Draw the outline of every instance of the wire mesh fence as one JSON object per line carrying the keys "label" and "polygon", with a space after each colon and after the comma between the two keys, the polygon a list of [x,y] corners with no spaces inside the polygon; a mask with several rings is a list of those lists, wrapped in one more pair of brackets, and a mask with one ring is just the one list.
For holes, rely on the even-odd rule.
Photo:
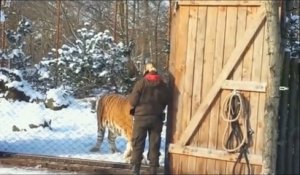
{"label": "wire mesh fence", "polygon": [[[97,136],[97,124],[96,113],[91,110],[91,103],[75,100],[66,108],[55,111],[45,107],[44,103],[35,103],[16,101],[9,101],[0,97],[0,151],[7,152],[21,153],[39,155],[44,155],[75,158],[119,162],[125,162],[123,155],[126,148],[127,140],[121,136],[116,139],[117,148],[121,151],[117,153],[111,153],[108,142],[107,133],[99,152],[89,152],[96,142]],[[165,126],[162,134],[162,138],[160,163],[163,164],[164,160],[165,136]],[[145,155],[147,154],[148,144],[146,144]]]}

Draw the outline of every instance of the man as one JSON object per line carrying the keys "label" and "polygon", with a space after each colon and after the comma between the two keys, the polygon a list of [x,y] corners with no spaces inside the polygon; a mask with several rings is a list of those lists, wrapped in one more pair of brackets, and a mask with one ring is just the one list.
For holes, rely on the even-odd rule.
{"label": "man", "polygon": [[132,170],[134,175],[139,175],[141,163],[143,155],[147,133],[149,133],[149,154],[148,158],[150,161],[150,174],[156,174],[159,164],[159,160],[160,152],[159,152],[161,141],[161,133],[163,124],[164,116],[164,110],[169,100],[169,91],[167,86],[158,74],[156,68],[151,64],[146,64],[144,72],[144,77],[138,81],[136,83],[129,97],[129,101],[132,106],[132,110],[130,112],[134,117],[133,131],[132,146],[133,147],[132,158],[133,169]]}

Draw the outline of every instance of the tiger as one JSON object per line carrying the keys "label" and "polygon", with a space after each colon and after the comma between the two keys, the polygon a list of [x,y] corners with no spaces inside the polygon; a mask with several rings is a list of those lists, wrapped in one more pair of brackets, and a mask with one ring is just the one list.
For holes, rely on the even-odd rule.
{"label": "tiger", "polygon": [[132,140],[133,122],[133,118],[129,113],[131,106],[129,102],[125,96],[118,94],[106,94],[99,98],[96,103],[97,123],[98,130],[97,131],[97,140],[95,146],[90,149],[91,152],[99,151],[104,138],[105,133],[105,129],[108,128],[108,142],[112,153],[121,152],[117,149],[115,141],[118,136],[122,136],[127,139],[127,143],[126,148],[123,155],[127,163],[130,163],[132,148]]}

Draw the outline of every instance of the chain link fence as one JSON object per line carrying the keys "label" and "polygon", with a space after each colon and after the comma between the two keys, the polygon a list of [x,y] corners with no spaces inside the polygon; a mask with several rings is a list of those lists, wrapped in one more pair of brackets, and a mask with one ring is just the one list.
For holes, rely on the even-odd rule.
{"label": "chain link fence", "polygon": [[[5,152],[22,153],[27,154],[52,156],[74,158],[120,162],[126,162],[123,158],[123,153],[126,147],[127,140],[122,137],[118,137],[116,141],[117,148],[122,152],[118,153],[111,153],[109,147],[107,136],[104,140],[99,152],[89,152],[96,142],[97,134],[97,124],[96,113],[91,108],[91,103],[79,100],[75,100],[67,107],[56,111],[45,107],[44,103],[34,103],[18,101],[10,101],[0,97],[0,151]],[[165,126],[162,134],[162,138],[160,163],[163,164],[164,160],[165,136]],[[146,146],[144,155],[147,155],[148,144]]]}

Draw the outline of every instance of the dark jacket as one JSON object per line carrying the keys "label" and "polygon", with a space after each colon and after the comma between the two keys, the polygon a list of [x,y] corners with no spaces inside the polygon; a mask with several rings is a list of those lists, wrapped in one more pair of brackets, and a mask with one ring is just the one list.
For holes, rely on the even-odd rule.
{"label": "dark jacket", "polygon": [[169,96],[170,91],[166,85],[158,74],[153,72],[149,72],[151,73],[146,74],[143,78],[136,82],[133,89],[131,94],[129,96],[129,101],[132,106],[134,109],[134,115],[137,116],[142,116],[159,115],[163,114],[163,110],[164,110],[169,101]]}

